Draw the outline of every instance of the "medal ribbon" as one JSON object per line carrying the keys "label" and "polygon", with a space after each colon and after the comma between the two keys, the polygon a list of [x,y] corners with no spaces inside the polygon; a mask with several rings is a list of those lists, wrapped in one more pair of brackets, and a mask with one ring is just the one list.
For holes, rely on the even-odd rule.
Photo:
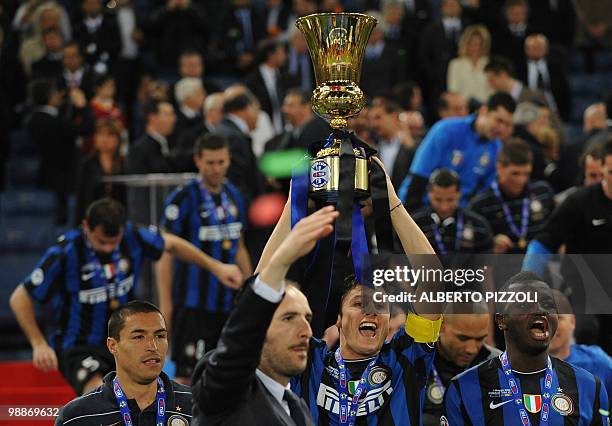
{"label": "medal ribbon", "polygon": [[437,371],[435,367],[436,366],[432,364],[432,372],[434,383],[439,387],[441,391],[441,395],[444,395],[446,389],[441,380]]}
{"label": "medal ribbon", "polygon": [[92,277],[93,288],[106,288],[107,303],[119,297],[118,290],[119,284],[126,278],[126,274],[119,266],[121,258],[121,253],[119,246],[114,249],[111,255],[111,263],[114,270],[114,276],[110,278],[106,276],[104,268],[89,241],[86,237],[85,239],[86,253],[86,264],[90,264],[94,266],[94,273]]}
{"label": "medal ribbon", "polygon": [[528,229],[529,219],[529,197],[523,198],[522,204],[520,229],[517,228],[512,218],[512,214],[507,204],[502,197],[502,195],[498,183],[495,181],[490,185],[495,195],[501,204],[504,213],[505,219],[512,233],[518,238],[526,238]]}
{"label": "medal ribbon", "polygon": [[[126,397],[120,385],[116,376],[114,377],[113,384],[113,390],[119,406],[122,419],[125,425],[126,426],[133,426],[131,415]],[[156,407],[156,426],[164,426],[165,422],[166,406],[166,393],[163,382],[159,376],[157,380]]]}
{"label": "medal ribbon", "polygon": [[[531,426],[529,416],[524,406],[523,394],[520,387],[520,383],[515,376],[507,356],[507,352],[505,350],[499,357],[501,362],[506,384],[510,389],[515,400],[521,423],[525,426]],[[550,356],[548,356],[547,361],[546,373],[544,381],[544,391],[541,390],[542,404],[540,415],[540,426],[547,426],[550,412],[551,393],[554,376],[554,373]]]}
{"label": "medal ribbon", "polygon": [[[436,213],[432,213],[432,229],[438,250],[440,255],[445,255],[449,253],[444,243],[443,238],[439,230],[438,222],[440,222],[439,216]],[[463,214],[460,210],[457,212],[456,227],[454,250],[457,252],[459,252],[461,248],[461,242],[463,231],[464,225],[464,221]]]}
{"label": "medal ribbon", "polygon": [[363,392],[367,393],[370,387],[368,383],[367,378],[371,369],[379,357],[375,357],[368,365],[364,371],[352,397],[349,402],[348,383],[348,372],[343,359],[340,353],[340,347],[335,352],[335,358],[338,365],[339,377],[339,387],[338,391],[339,397],[339,405],[340,425],[355,426],[355,422],[357,415],[359,398]]}

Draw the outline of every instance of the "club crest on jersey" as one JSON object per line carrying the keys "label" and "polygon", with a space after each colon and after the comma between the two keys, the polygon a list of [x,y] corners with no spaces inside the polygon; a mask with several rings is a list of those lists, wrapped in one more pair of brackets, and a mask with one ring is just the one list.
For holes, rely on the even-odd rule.
{"label": "club crest on jersey", "polygon": [[571,398],[567,395],[560,393],[556,393],[558,394],[553,395],[551,402],[554,409],[558,412],[563,416],[568,416],[572,414],[574,410],[574,404]]}
{"label": "club crest on jersey", "polygon": [[463,233],[462,237],[466,240],[468,241],[472,241],[474,238],[474,229],[470,226],[466,226],[463,232]]}
{"label": "club crest on jersey", "polygon": [[38,286],[43,283],[44,279],[44,273],[42,269],[41,268],[37,268],[31,273],[30,277],[30,281],[34,286]]}
{"label": "club crest on jersey", "polygon": [[368,383],[372,386],[376,386],[382,384],[389,377],[389,373],[385,367],[377,366],[372,368],[372,369],[368,375],[367,379]]}
{"label": "club crest on jersey", "polygon": [[164,213],[165,217],[169,220],[173,221],[178,219],[180,212],[179,207],[174,204],[170,204],[165,208]]}
{"label": "club crest on jersey", "polygon": [[459,150],[453,150],[452,155],[451,162],[455,167],[460,165],[462,162],[464,157],[462,152]]}
{"label": "club crest on jersey", "polygon": [[541,395],[538,395],[524,394],[523,401],[524,399],[524,404],[527,410],[532,413],[537,413],[541,410],[542,406],[542,399]]}

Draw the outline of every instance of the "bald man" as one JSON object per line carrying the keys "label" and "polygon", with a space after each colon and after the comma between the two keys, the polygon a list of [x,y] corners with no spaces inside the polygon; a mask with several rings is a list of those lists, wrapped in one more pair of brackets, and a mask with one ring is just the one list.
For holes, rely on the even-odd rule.
{"label": "bald man", "polygon": [[502,352],[484,343],[489,331],[489,316],[486,304],[455,305],[448,306],[444,315],[432,370],[432,374],[428,379],[425,404],[423,411],[423,426],[438,426],[443,412],[443,399],[445,391],[453,377],[487,359],[497,356]]}

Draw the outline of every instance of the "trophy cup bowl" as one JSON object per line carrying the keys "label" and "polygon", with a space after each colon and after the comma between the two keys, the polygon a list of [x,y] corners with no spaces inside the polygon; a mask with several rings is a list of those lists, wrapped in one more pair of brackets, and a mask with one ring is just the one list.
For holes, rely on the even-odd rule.
{"label": "trophy cup bowl", "polygon": [[[301,17],[296,22],[297,27],[305,37],[313,64],[316,84],[312,97],[312,108],[316,114],[328,121],[334,131],[325,146],[313,153],[310,166],[310,183],[309,192],[311,196],[331,202],[337,199],[339,177],[341,142],[350,143],[343,131],[348,125],[347,119],[359,113],[365,104],[365,97],[358,85],[366,46],[371,33],[377,22],[375,18],[367,15],[355,13],[322,13]],[[354,147],[355,161],[355,179],[354,192],[357,199],[367,198],[369,194],[368,175],[368,161],[365,149]]]}

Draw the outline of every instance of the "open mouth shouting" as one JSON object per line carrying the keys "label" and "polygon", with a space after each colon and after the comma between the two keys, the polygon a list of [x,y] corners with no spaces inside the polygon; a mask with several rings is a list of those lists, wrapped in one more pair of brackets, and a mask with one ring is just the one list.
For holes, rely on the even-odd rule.
{"label": "open mouth shouting", "polygon": [[550,337],[550,332],[548,318],[545,316],[537,316],[529,321],[529,333],[531,338],[535,340],[542,341],[547,341]]}
{"label": "open mouth shouting", "polygon": [[378,326],[376,323],[369,321],[362,321],[359,326],[359,334],[367,338],[375,338],[377,334]]}

